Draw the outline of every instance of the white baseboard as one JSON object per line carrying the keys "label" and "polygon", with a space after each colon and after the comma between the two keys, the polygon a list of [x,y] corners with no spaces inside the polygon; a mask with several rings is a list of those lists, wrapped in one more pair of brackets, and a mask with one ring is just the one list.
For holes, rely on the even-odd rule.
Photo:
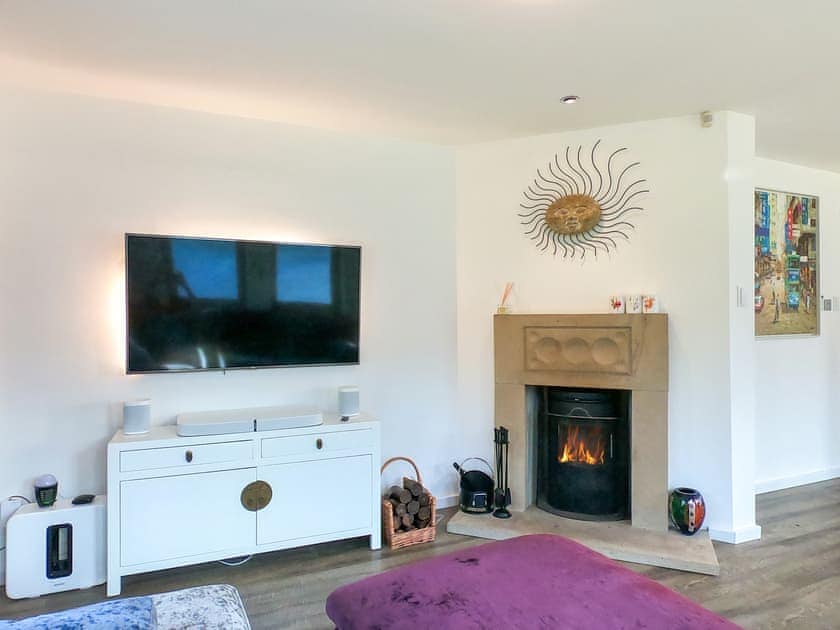
{"label": "white baseboard", "polygon": [[757,525],[753,525],[735,530],[729,530],[709,529],[709,535],[712,540],[733,544],[738,544],[761,539],[761,527]]}
{"label": "white baseboard", "polygon": [[832,467],[811,472],[792,476],[775,478],[756,482],[755,487],[756,494],[762,494],[779,490],[840,478],[840,467]]}
{"label": "white baseboard", "polygon": [[459,495],[449,495],[447,496],[436,497],[436,508],[446,508],[458,506],[460,500]]}

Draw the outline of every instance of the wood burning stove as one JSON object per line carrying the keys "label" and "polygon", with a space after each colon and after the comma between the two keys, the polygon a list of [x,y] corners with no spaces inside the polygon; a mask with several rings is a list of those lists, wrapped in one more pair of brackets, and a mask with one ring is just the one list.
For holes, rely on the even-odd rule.
{"label": "wood burning stove", "polygon": [[616,390],[591,390],[543,387],[538,418],[538,434],[537,506],[552,513],[584,520],[623,520],[629,517],[629,392]]}

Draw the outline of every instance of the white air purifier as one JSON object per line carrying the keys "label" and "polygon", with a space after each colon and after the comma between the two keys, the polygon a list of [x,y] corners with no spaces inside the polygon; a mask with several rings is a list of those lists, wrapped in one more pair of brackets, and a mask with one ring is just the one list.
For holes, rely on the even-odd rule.
{"label": "white air purifier", "polygon": [[28,598],[56,592],[86,588],[104,583],[106,579],[106,496],[96,496],[91,503],[76,505],[65,499],[58,500],[50,507],[41,508],[34,504],[28,504],[16,511],[8,521],[6,531],[6,595],[12,599]]}

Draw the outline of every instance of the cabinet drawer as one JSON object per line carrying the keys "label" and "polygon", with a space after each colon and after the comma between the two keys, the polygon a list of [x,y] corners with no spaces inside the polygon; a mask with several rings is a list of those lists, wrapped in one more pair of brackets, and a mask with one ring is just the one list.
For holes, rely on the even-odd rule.
{"label": "cabinet drawer", "polygon": [[337,451],[366,449],[372,447],[372,432],[366,429],[350,431],[271,438],[263,438],[261,450],[263,458],[270,458],[287,456],[329,453]]}
{"label": "cabinet drawer", "polygon": [[252,461],[254,441],[246,441],[230,442],[139,450],[122,452],[120,456],[120,471],[125,472],[170,468],[239,461]]}

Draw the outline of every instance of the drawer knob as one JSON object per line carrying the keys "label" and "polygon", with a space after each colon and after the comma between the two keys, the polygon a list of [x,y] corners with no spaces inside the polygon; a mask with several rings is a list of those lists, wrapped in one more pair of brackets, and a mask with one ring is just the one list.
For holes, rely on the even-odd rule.
{"label": "drawer knob", "polygon": [[193,453],[191,450],[187,450],[185,454],[185,458],[188,463],[193,461]]}
{"label": "drawer knob", "polygon": [[319,439],[316,439],[316,448],[320,450],[321,449],[323,448],[323,441],[321,438],[317,438]]}

